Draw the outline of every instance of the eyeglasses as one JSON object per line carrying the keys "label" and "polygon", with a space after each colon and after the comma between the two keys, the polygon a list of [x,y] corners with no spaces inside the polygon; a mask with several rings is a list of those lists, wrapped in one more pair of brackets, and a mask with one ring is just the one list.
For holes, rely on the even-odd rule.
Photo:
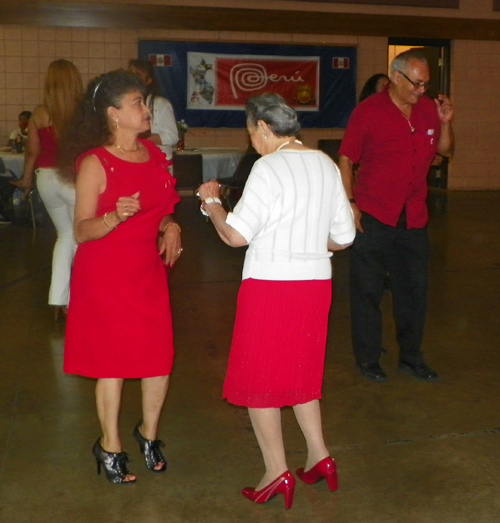
{"label": "eyeglasses", "polygon": [[431,84],[428,82],[416,82],[410,79],[406,74],[399,70],[396,70],[396,72],[400,73],[403,77],[411,83],[415,89],[423,89],[424,91],[428,90]]}

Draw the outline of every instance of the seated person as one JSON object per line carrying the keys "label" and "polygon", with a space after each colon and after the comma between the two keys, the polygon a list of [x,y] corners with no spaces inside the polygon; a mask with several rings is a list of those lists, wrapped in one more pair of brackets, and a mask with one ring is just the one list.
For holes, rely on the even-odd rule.
{"label": "seated person", "polygon": [[11,185],[10,181],[14,180],[15,178],[10,171],[6,169],[0,158],[0,225],[4,225],[12,223],[13,215],[12,200],[12,196],[15,190],[15,187]]}
{"label": "seated person", "polygon": [[255,161],[261,157],[253,147],[252,145],[249,145],[244,154],[241,158],[232,176],[218,179],[220,184],[232,187],[243,188],[247,180]]}
{"label": "seated person", "polygon": [[22,111],[18,117],[18,129],[12,131],[9,137],[8,146],[13,147],[17,143],[22,143],[23,148],[27,140],[28,132],[27,128],[29,120],[32,114],[30,111]]}
{"label": "seated person", "polygon": [[[224,197],[231,208],[231,204],[228,199],[229,195],[228,192],[231,192],[231,199],[235,204],[240,196],[254,164],[261,156],[250,144],[239,162],[232,176],[218,179],[218,182],[227,188],[223,192]],[[236,196],[234,193],[236,188]]]}
{"label": "seated person", "polygon": [[386,74],[382,73],[378,73],[373,75],[367,80],[362,89],[359,98],[359,102],[361,102],[372,95],[380,92],[384,90],[390,82],[390,78]]}

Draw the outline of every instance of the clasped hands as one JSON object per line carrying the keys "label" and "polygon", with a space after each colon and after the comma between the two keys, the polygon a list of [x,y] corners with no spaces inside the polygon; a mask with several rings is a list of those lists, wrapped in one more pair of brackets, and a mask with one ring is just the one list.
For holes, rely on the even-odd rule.
{"label": "clasped hands", "polygon": [[197,195],[200,199],[202,203],[201,202],[200,210],[204,216],[209,216],[206,210],[204,201],[208,198],[216,198],[220,200],[221,194],[220,185],[217,180],[211,180],[204,183],[199,187]]}
{"label": "clasped hands", "polygon": [[[167,222],[167,226],[163,230],[163,232],[158,234],[157,243],[158,253],[161,257],[166,265],[172,267],[178,259],[182,250],[180,235],[180,227],[176,224],[168,228],[168,223],[174,222]],[[141,211],[141,205],[139,200],[140,192],[137,192],[132,195],[127,197],[120,197],[116,204],[116,215],[120,224],[131,218]]]}
{"label": "clasped hands", "polygon": [[199,187],[198,191],[198,195],[202,201],[208,198],[220,198],[220,185],[217,180],[211,180],[204,183]]}

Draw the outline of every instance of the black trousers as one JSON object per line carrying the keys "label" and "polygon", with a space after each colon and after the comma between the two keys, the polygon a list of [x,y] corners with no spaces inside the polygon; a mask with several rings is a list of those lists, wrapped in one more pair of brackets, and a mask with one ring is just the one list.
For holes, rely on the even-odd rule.
{"label": "black trousers", "polygon": [[350,292],[352,339],[355,358],[358,363],[377,363],[380,357],[382,344],[382,319],[380,305],[384,289],[384,280],[387,272],[389,273],[393,304],[393,314],[396,325],[397,337],[400,349],[400,359],[412,363],[423,362],[421,346],[427,309],[429,244],[426,228],[406,230],[406,218],[404,210],[396,227],[385,225],[370,215],[363,213],[362,223],[365,233],[357,232],[350,254]]}

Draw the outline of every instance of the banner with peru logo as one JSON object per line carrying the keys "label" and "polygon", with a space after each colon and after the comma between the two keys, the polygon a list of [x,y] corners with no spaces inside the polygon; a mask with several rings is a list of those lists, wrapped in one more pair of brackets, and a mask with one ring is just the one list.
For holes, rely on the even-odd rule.
{"label": "banner with peru logo", "polygon": [[278,93],[293,107],[305,111],[317,111],[319,107],[319,86],[320,64],[319,57],[306,57],[231,55],[220,55],[205,53],[187,53],[188,70],[187,91],[188,109],[243,110],[248,98],[268,92]]}
{"label": "banner with peru logo", "polygon": [[138,57],[150,61],[154,67],[159,93],[171,102],[177,120],[185,120],[190,128],[246,128],[245,104],[249,98],[267,92],[279,93],[296,110],[302,128],[345,128],[356,103],[356,86],[365,82],[365,78],[357,78],[357,51],[354,46],[288,45],[261,43],[187,42],[142,40],[138,44]]}

